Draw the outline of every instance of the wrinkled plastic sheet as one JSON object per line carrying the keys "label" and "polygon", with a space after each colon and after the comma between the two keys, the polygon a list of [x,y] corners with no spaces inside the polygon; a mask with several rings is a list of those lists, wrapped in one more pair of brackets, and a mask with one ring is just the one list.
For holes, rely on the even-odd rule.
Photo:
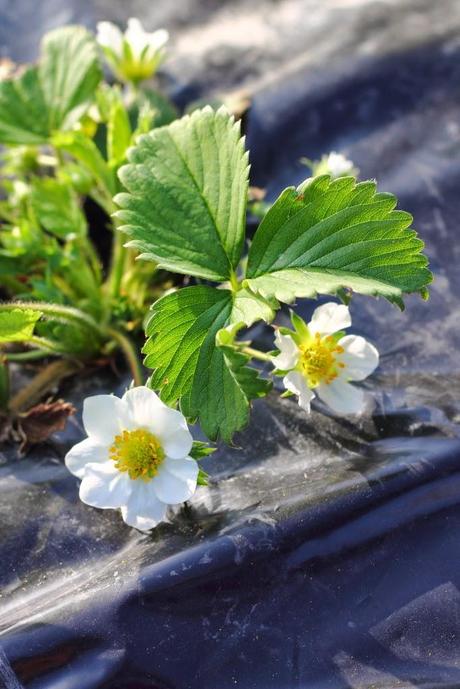
{"label": "wrinkled plastic sheet", "polygon": [[[268,188],[269,198],[307,175],[297,159],[335,149],[347,152],[366,177],[378,177],[382,189],[398,193],[401,207],[413,213],[436,275],[429,303],[410,297],[403,315],[384,301],[356,297],[351,306],[355,331],[374,341],[381,352],[381,367],[366,385],[375,404],[360,420],[334,417],[318,405],[308,418],[292,400],[282,400],[275,394],[255,404],[250,428],[238,437],[239,449],[222,448],[204,465],[213,478],[172,520],[147,535],[128,528],[115,511],[99,511],[78,502],[78,482],[62,465],[66,450],[83,436],[80,415],[70,422],[67,431],[20,460],[13,448],[4,447],[0,459],[0,684],[10,689],[235,689],[366,689],[385,687],[452,689],[460,686],[460,518],[459,357],[460,75],[459,6],[453,2],[326,2],[296,2],[223,4],[186,2],[178,11],[165,3],[99,6],[80,19],[90,24],[98,16],[160,18],[177,33],[178,53],[164,77],[179,100],[186,97],[179,69],[200,30],[209,39],[191,56],[185,77],[200,96],[218,72],[228,87],[237,86],[245,75],[255,97],[246,123],[254,183]],[[210,27],[255,16],[264,30],[289,9],[293,40],[287,20],[273,45],[258,45],[254,24],[249,24],[256,46],[246,63],[244,49],[227,35],[211,44]],[[65,396],[80,407],[83,396],[103,391],[122,392],[125,381],[106,375],[68,383]],[[257,345],[270,347],[270,330],[259,326],[251,332]],[[315,305],[300,301],[296,308],[307,319]],[[234,24],[240,42],[245,24]],[[43,5],[41,14],[54,21]],[[277,53],[285,43],[286,58]]]}

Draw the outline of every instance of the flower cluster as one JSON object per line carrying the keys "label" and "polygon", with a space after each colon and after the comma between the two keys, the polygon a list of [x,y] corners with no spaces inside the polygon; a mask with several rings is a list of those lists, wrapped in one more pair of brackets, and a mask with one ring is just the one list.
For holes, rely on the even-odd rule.
{"label": "flower cluster", "polygon": [[294,313],[292,318],[294,332],[282,327],[278,330],[275,340],[279,353],[272,360],[279,374],[283,375],[283,382],[286,390],[298,397],[299,405],[309,413],[312,399],[317,396],[335,412],[339,414],[360,414],[364,409],[364,392],[353,385],[349,381],[362,381],[374,371],[378,364],[379,356],[375,347],[360,336],[345,335],[343,331],[352,325],[348,307],[331,302],[318,307],[314,312],[311,321],[307,324]]}
{"label": "flower cluster", "polygon": [[99,395],[87,398],[84,403],[83,414],[83,424],[88,437],[76,445],[67,453],[65,461],[68,469],[81,480],[80,497],[86,504],[103,509],[112,508],[121,508],[122,517],[127,524],[143,531],[149,530],[165,519],[168,506],[182,503],[190,498],[196,490],[198,474],[198,463],[189,456],[193,441],[182,413],[166,406],[153,391],[146,387],[140,386],[128,390],[121,399],[112,395]]}

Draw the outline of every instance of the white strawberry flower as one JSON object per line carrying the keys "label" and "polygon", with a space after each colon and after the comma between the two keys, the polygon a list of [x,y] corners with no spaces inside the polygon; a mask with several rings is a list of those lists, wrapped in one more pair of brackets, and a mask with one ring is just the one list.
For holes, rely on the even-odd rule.
{"label": "white strawberry flower", "polygon": [[328,172],[333,179],[343,176],[355,174],[355,168],[353,162],[344,156],[343,154],[332,151],[326,158],[325,164],[326,164]]}
{"label": "white strawberry flower", "polygon": [[323,155],[321,159],[317,161],[311,161],[306,158],[300,159],[304,162],[311,168],[313,178],[323,175],[330,175],[333,180],[344,176],[353,176],[357,177],[359,170],[350,159],[346,158],[343,154],[333,151],[326,155]]}
{"label": "white strawberry flower", "polygon": [[135,18],[129,18],[124,35],[115,24],[105,21],[97,23],[97,41],[102,48],[107,60],[117,77],[123,81],[137,83],[149,78],[155,73],[165,57],[166,53],[165,46],[169,39],[168,31],[162,29],[149,33],[144,30],[140,21]]}
{"label": "white strawberry flower", "polygon": [[80,499],[87,504],[102,509],[121,508],[122,517],[127,524],[143,531],[149,530],[165,519],[168,506],[182,503],[190,498],[196,490],[198,473],[198,463],[189,456],[193,441],[184,416],[179,412],[165,405],[153,391],[143,385],[128,390],[121,399],[112,395],[100,395],[89,397],[84,401],[83,414],[83,424],[88,437],[76,445],[67,453],[65,460],[67,468],[82,481],[80,487]]}
{"label": "white strawberry flower", "polygon": [[351,326],[351,317],[347,306],[331,302],[318,307],[314,312],[311,321],[306,325],[299,316],[293,315],[293,324],[296,331],[277,331],[275,342],[280,354],[272,358],[273,365],[284,374],[283,382],[286,389],[297,396],[299,405],[309,413],[311,401],[316,395],[334,411],[339,414],[360,414],[364,408],[364,394],[361,389],[352,385],[350,381],[362,381],[370,375],[378,365],[379,357],[377,349],[362,337],[354,335],[344,335],[343,330]]}

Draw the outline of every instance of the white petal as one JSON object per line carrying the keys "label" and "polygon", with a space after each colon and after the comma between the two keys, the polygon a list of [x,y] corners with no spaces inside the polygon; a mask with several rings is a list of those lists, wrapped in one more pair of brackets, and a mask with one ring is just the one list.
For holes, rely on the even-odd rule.
{"label": "white petal", "polygon": [[139,20],[136,18],[130,18],[127,23],[127,29],[125,33],[125,38],[129,45],[135,57],[139,59],[144,49],[148,44],[148,36]]}
{"label": "white petal", "polygon": [[310,405],[311,401],[315,396],[314,392],[309,388],[303,375],[298,371],[292,371],[283,378],[283,382],[286,389],[298,396],[298,404],[308,413],[310,413]]}
{"label": "white petal", "polygon": [[111,462],[99,464],[87,464],[80,488],[80,499],[87,504],[100,508],[115,508],[126,504],[130,496],[133,482],[126,472],[119,472]]}
{"label": "white petal", "polygon": [[156,393],[146,386],[137,386],[127,390],[121,400],[126,404],[131,418],[139,427],[148,427],[152,420],[157,414],[157,412],[166,406],[160,399]]}
{"label": "white petal", "polygon": [[348,159],[342,154],[334,152],[331,152],[327,158],[327,163],[328,171],[333,178],[336,178],[347,173],[351,173],[354,167],[353,162]]}
{"label": "white petal", "polygon": [[165,46],[169,39],[169,34],[167,30],[163,29],[160,29],[148,35],[149,45],[157,51]]}
{"label": "white petal", "polygon": [[284,371],[289,370],[295,367],[297,363],[299,355],[299,349],[290,335],[284,335],[278,330],[275,336],[275,343],[280,352],[280,354],[272,358],[273,365],[277,368]]}
{"label": "white petal", "polygon": [[[181,413],[174,410],[168,410],[167,416],[169,417],[168,424],[162,432],[158,431],[158,436],[166,454],[170,457],[177,460],[188,456],[192,447],[193,439],[189,431],[185,420]],[[172,414],[179,415],[172,418]],[[183,421],[179,420],[181,416]]]}
{"label": "white petal", "polygon": [[121,511],[123,519],[127,524],[141,531],[147,531],[155,527],[160,522],[164,520],[166,515],[167,506],[158,500],[153,489],[153,482],[145,482],[138,480],[133,483],[133,488],[129,499],[126,505],[122,506]]}
{"label": "white petal", "polygon": [[338,378],[331,383],[319,385],[316,389],[319,397],[334,411],[339,414],[361,414],[364,408],[364,392],[360,389],[348,383],[342,378]]}
{"label": "white petal", "polygon": [[98,395],[85,398],[83,408],[83,425],[88,435],[97,443],[109,445],[113,442],[114,437],[124,429],[129,428],[130,424],[126,406],[122,400],[115,396],[111,395]]}
{"label": "white petal", "polygon": [[189,457],[174,459],[168,456],[165,460],[164,465],[168,472],[186,482],[192,495],[195,491],[197,486],[197,481],[199,470],[198,463],[193,458]]}
{"label": "white petal", "polygon": [[322,335],[330,335],[341,330],[348,328],[351,324],[351,319],[348,307],[342,304],[338,304],[333,302],[329,302],[315,309],[308,327],[312,334],[318,333]]}
{"label": "white petal", "polygon": [[91,437],[86,439],[73,446],[65,456],[65,463],[70,472],[81,479],[85,472],[86,465],[90,463],[97,463],[109,461],[109,457],[108,446],[95,443]]}
{"label": "white petal", "polygon": [[138,427],[144,427],[154,434],[159,440],[167,455],[174,458],[179,458],[187,456],[191,449],[193,440],[184,417],[179,411],[171,409],[163,403],[155,392],[145,386],[138,386],[127,391],[123,397],[123,401],[127,404],[130,415]]}
{"label": "white petal", "polygon": [[167,504],[179,504],[189,499],[194,493],[196,489],[198,472],[198,466],[196,461],[191,458],[175,459],[167,458],[152,481],[153,488],[158,499]]}
{"label": "white petal", "polygon": [[111,22],[104,21],[97,24],[97,42],[103,47],[111,49],[117,56],[121,57],[122,53],[123,35],[119,28]]}
{"label": "white petal", "polygon": [[338,344],[344,348],[345,352],[337,357],[339,361],[345,364],[345,368],[343,371],[343,376],[348,379],[359,381],[363,380],[371,374],[376,368],[379,362],[379,353],[375,347],[361,336],[350,335],[341,338]]}

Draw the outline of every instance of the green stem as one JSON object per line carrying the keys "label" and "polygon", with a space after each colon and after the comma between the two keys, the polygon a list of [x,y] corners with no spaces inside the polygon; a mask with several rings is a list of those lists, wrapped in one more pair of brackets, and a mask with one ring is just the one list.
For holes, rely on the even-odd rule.
{"label": "green stem", "polygon": [[67,352],[60,347],[57,343],[47,338],[43,337],[36,336],[32,336],[28,341],[28,343],[36,347],[40,350],[44,350],[47,355],[54,354],[61,355],[65,355]]}
{"label": "green stem", "polygon": [[144,372],[141,364],[138,358],[136,350],[133,344],[129,338],[118,331],[108,327],[107,332],[110,337],[117,342],[122,350],[126,360],[132,373],[135,385],[144,385]]}
{"label": "green stem", "polygon": [[233,270],[230,275],[230,281],[232,289],[234,292],[238,292],[241,286],[238,280],[236,273]]}
{"label": "green stem", "polygon": [[97,283],[99,285],[101,281],[101,265],[99,257],[91,240],[87,237],[83,237],[80,241],[81,249],[86,255],[90,267]]}
{"label": "green stem", "polygon": [[[50,318],[53,318],[84,327],[93,332],[98,338],[106,339],[110,338],[116,342],[123,352],[131,371],[136,385],[142,385],[144,381],[144,373],[135,348],[129,338],[111,327],[104,328],[98,325],[91,317],[75,308],[39,302],[12,302],[10,303],[0,303],[0,311],[10,311],[19,307],[39,311]],[[29,342],[44,351],[46,349],[48,354],[66,354],[62,351],[58,351],[58,346],[49,339],[33,336]],[[31,353],[22,353],[21,359],[25,361],[25,355],[28,354],[30,359],[39,358],[37,354],[30,357]],[[18,354],[12,356],[18,357]]]}
{"label": "green stem", "polygon": [[112,246],[112,262],[108,281],[109,285],[110,294],[112,298],[116,298],[120,295],[121,285],[123,277],[127,252],[124,247],[124,237],[117,229],[115,224],[113,230],[114,234]]}
{"label": "green stem", "polygon": [[22,362],[33,361],[43,359],[54,355],[58,353],[56,352],[47,351],[40,349],[37,349],[28,351],[13,353],[5,353],[4,356],[7,361],[20,363]]}
{"label": "green stem", "polygon": [[248,346],[243,346],[242,351],[247,354],[251,357],[265,362],[270,362],[272,361],[272,357],[265,353]]}
{"label": "green stem", "polygon": [[112,200],[111,196],[103,189],[102,185],[94,187],[89,193],[90,198],[91,198],[110,216],[115,210]]}

